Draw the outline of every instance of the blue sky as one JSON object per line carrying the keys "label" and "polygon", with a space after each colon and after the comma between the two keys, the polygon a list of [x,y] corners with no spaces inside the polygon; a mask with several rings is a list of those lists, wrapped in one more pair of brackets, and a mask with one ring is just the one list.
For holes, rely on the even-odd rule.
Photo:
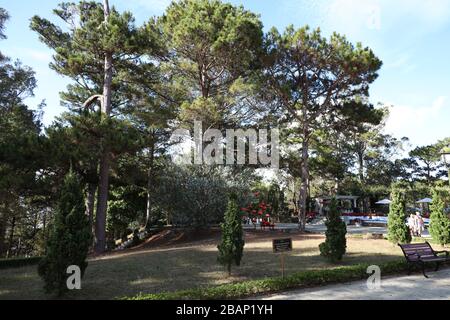
{"label": "blue sky", "polygon": [[[308,24],[312,27],[320,27],[326,35],[334,31],[344,34],[353,42],[359,41],[372,48],[384,63],[380,76],[371,89],[371,102],[392,105],[391,115],[387,123],[386,131],[400,138],[406,136],[410,138],[413,145],[433,144],[437,140],[450,136],[450,0],[251,0],[231,0],[235,4],[241,4],[248,9],[260,14],[266,30],[273,26],[281,30],[287,25],[293,23],[296,27]],[[59,93],[70,82],[48,68],[52,52],[39,42],[37,35],[29,30],[29,19],[36,14],[57,22],[51,11],[61,1],[53,0],[0,0],[0,6],[8,10],[11,16],[6,32],[9,39],[0,42],[0,51],[13,58],[17,58],[37,72],[38,88],[28,103],[33,106],[45,99],[48,105],[45,111],[44,120],[47,125],[63,110],[59,102]],[[111,4],[116,5],[119,9],[132,11],[140,24],[151,16],[161,14],[171,0],[110,0]]]}

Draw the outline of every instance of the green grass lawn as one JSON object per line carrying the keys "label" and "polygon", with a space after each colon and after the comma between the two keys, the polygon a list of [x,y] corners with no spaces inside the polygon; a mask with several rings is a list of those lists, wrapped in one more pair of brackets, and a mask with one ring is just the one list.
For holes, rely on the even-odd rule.
{"label": "green grass lawn", "polygon": [[[204,286],[217,285],[280,275],[280,258],[272,252],[272,237],[278,237],[268,232],[266,236],[253,239],[248,237],[241,268],[233,268],[233,276],[228,277],[223,268],[216,262],[217,256],[216,244],[209,242],[166,248],[152,249],[136,252],[128,252],[91,260],[82,283],[82,290],[69,293],[65,298],[74,299],[113,299],[118,297],[131,296],[141,293],[156,293],[181,290]],[[349,237],[347,255],[340,265],[332,265],[319,255],[318,245],[324,241],[324,237],[319,235],[302,236],[294,235],[294,251],[286,256],[286,273],[290,274],[301,271],[329,268],[365,263],[377,264],[400,259],[402,250],[385,240],[367,240]],[[54,298],[45,295],[42,289],[43,283],[38,276],[36,266],[28,266],[19,268],[0,270],[0,299],[45,299]]]}

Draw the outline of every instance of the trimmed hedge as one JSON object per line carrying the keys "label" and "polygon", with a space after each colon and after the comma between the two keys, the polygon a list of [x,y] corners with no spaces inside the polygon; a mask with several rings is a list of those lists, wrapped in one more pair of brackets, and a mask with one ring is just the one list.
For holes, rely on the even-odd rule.
{"label": "trimmed hedge", "polygon": [[[331,269],[305,271],[293,274],[284,278],[278,277],[247,281],[211,287],[198,288],[181,291],[152,294],[140,294],[136,296],[121,298],[124,300],[212,300],[235,299],[249,297],[262,294],[268,294],[291,289],[295,289],[316,286],[320,286],[328,284],[345,282],[364,279],[368,279],[367,269],[371,264],[359,264],[357,265],[347,266]],[[379,264],[383,276],[391,274],[401,273],[407,270],[407,266],[403,259],[402,260]]]}
{"label": "trimmed hedge", "polygon": [[37,265],[41,261],[42,257],[31,257],[27,258],[22,258],[4,259],[0,259],[0,269],[14,268],[32,265]]}

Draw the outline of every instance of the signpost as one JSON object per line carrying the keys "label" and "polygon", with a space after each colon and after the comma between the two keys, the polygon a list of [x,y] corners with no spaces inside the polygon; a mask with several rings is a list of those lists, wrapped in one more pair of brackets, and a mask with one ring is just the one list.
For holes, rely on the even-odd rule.
{"label": "signpost", "polygon": [[291,238],[287,238],[283,239],[274,239],[273,242],[273,249],[274,253],[278,253],[282,256],[280,257],[281,261],[281,268],[282,276],[284,279],[285,269],[285,253],[288,252],[292,251],[293,247],[292,243],[293,243]]}

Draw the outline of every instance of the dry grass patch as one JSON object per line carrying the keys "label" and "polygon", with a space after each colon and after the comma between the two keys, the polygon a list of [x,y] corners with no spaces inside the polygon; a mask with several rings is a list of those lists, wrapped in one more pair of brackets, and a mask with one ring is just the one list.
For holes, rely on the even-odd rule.
{"label": "dry grass patch", "polygon": [[[385,240],[365,240],[358,238],[349,237],[347,254],[341,264],[335,265],[329,263],[319,255],[318,245],[325,240],[322,235],[285,235],[274,233],[247,232],[245,251],[241,267],[233,269],[233,277],[227,277],[222,267],[216,262],[217,256],[216,244],[210,241],[198,242],[193,245],[181,245],[170,248],[158,248],[127,252],[96,258],[90,261],[82,286],[82,291],[69,293],[66,298],[75,299],[112,299],[117,297],[132,296],[141,293],[155,293],[188,289],[197,287],[217,285],[280,275],[280,261],[278,256],[272,253],[272,238],[292,237],[294,241],[294,251],[286,257],[286,274],[303,271],[366,263],[376,264],[396,260],[402,256],[401,250]],[[36,272],[36,266],[25,267],[0,271],[0,299],[47,299],[42,290],[43,284]]]}

